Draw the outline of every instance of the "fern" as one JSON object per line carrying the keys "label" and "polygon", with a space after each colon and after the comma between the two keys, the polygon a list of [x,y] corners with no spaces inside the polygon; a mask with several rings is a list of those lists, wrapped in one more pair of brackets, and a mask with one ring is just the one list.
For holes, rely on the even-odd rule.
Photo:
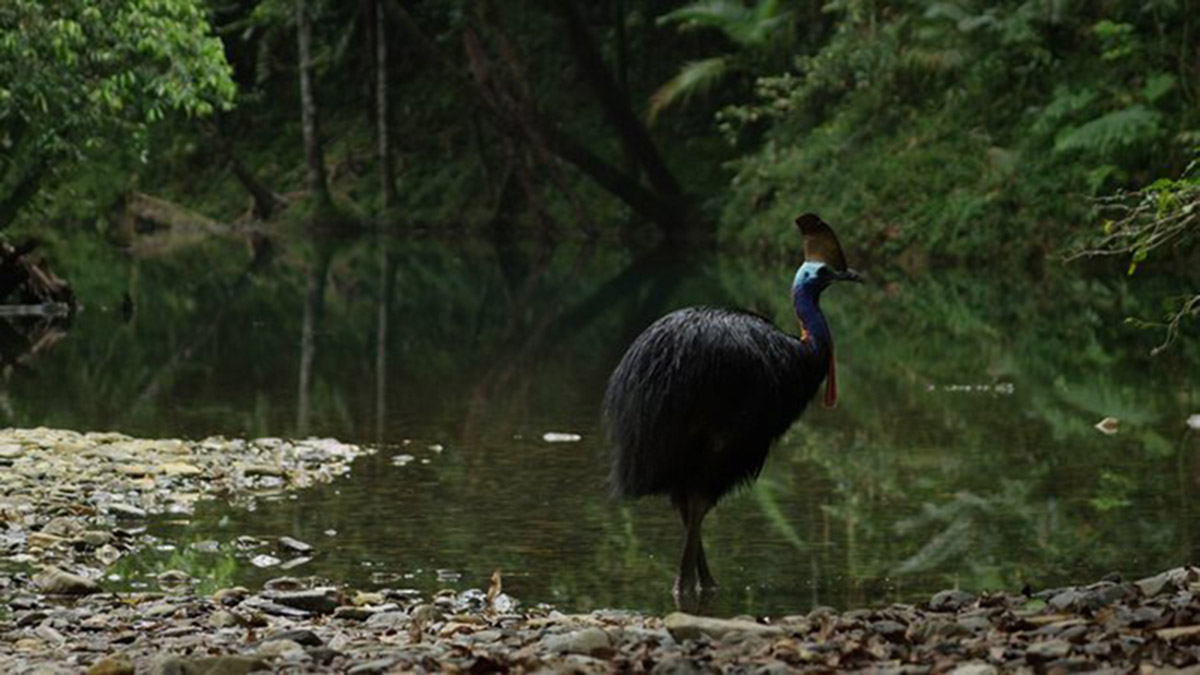
{"label": "fern", "polygon": [[1093,152],[1106,153],[1155,140],[1163,133],[1162,114],[1138,104],[1103,115],[1080,126],[1066,129],[1057,137],[1055,144],[1055,151],[1060,153],[1071,152]]}
{"label": "fern", "polygon": [[661,111],[676,103],[684,103],[695,95],[706,92],[726,76],[731,67],[731,57],[721,56],[686,63],[678,74],[659,88],[651,97],[648,115],[649,121],[653,123]]}

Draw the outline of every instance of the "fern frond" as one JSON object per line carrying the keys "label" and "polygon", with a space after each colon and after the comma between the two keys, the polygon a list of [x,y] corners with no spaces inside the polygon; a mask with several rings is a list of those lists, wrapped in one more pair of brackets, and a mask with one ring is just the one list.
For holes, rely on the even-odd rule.
{"label": "fern frond", "polygon": [[727,75],[731,68],[731,56],[719,56],[691,62],[684,65],[678,74],[659,88],[651,97],[648,112],[648,120],[652,125],[661,111],[677,103],[683,103],[698,94],[706,92]]}
{"label": "fern frond", "polygon": [[1142,105],[1135,105],[1106,114],[1077,127],[1065,130],[1055,141],[1055,152],[1082,151],[1096,151],[1105,152],[1153,140],[1162,133],[1161,114]]}

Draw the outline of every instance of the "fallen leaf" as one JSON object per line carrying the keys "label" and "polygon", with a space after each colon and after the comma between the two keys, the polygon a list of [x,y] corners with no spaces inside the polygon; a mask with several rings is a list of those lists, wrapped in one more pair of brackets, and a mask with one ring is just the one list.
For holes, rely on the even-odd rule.
{"label": "fallen leaf", "polygon": [[1119,430],[1119,419],[1112,417],[1105,417],[1096,424],[1095,428],[1105,435],[1115,435]]}

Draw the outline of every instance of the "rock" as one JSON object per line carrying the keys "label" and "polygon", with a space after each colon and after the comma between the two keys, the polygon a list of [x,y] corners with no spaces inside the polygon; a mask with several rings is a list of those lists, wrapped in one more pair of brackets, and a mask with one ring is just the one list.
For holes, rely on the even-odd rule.
{"label": "rock", "polygon": [[83,530],[84,526],[76,519],[64,516],[60,516],[51,520],[44,525],[41,531],[46,534],[55,535],[59,537],[69,538],[77,534]]}
{"label": "rock", "polygon": [[259,554],[250,559],[250,562],[257,567],[262,568],[271,567],[280,564],[281,559],[268,554]]}
{"label": "rock", "polygon": [[231,612],[224,610],[217,610],[210,615],[208,619],[208,624],[213,627],[218,629],[234,627],[239,625],[240,621],[236,615]]}
{"label": "rock", "polygon": [[397,658],[381,658],[359,664],[351,668],[347,671],[347,675],[373,675],[377,673],[381,673],[388,672],[397,661]]}
{"label": "rock", "polygon": [[563,634],[545,636],[541,642],[543,647],[551,653],[592,655],[610,648],[611,642],[609,634],[600,628],[592,627]]}
{"label": "rock", "polygon": [[87,675],[134,675],[136,671],[134,664],[126,655],[112,655],[95,662],[87,671]]}
{"label": "rock", "polygon": [[183,571],[179,570],[167,570],[157,575],[156,579],[161,585],[172,586],[184,585],[192,581],[190,575]]}
{"label": "rock", "polygon": [[[363,607],[347,606],[340,606],[333,613],[334,618],[353,621],[367,621],[375,615],[381,612]],[[405,623],[408,619],[407,615],[402,612],[395,612],[404,616]]]}
{"label": "rock", "polygon": [[105,508],[107,512],[118,517],[122,516],[136,518],[143,518],[148,514],[145,510],[138,507],[120,502],[114,502],[107,505]]}
{"label": "rock", "polygon": [[17,459],[25,456],[26,452],[25,448],[19,445],[9,444],[4,444],[0,446],[0,463],[10,463]]}
{"label": "rock", "polygon": [[256,650],[257,655],[267,657],[289,657],[304,653],[303,647],[297,642],[287,639],[278,639],[260,643]]}
{"label": "rock", "polygon": [[98,561],[107,566],[111,565],[121,558],[122,554],[120,550],[110,544],[106,544],[96,549],[93,555]]}
{"label": "rock", "polygon": [[958,610],[974,601],[974,596],[961,590],[952,589],[941,591],[933,595],[930,601],[929,606],[930,610],[937,612],[953,612]]}
{"label": "rock", "polygon": [[784,634],[783,628],[742,620],[730,620],[696,616],[680,612],[674,612],[665,617],[664,622],[666,628],[675,640],[680,641],[698,638],[703,635],[717,640],[732,632],[742,632],[763,637],[780,636]]}
{"label": "rock", "polygon": [[147,671],[147,675],[246,675],[253,672],[268,671],[272,670],[270,664],[260,658],[239,656],[225,656],[189,659],[173,656],[166,656],[153,663]]}
{"label": "rock", "polygon": [[91,547],[99,547],[110,543],[114,536],[109,532],[101,530],[85,530],[77,535],[73,541]]}
{"label": "rock", "polygon": [[1077,589],[1071,588],[1062,591],[1051,597],[1048,603],[1051,607],[1057,610],[1066,610],[1074,607],[1084,598],[1084,594]]}
{"label": "rock", "polygon": [[1063,658],[1069,654],[1071,650],[1071,644],[1064,640],[1055,639],[1032,643],[1026,650],[1026,656],[1029,661],[1050,661]]}
{"label": "rock", "polygon": [[957,625],[966,632],[975,633],[980,633],[991,629],[993,625],[989,619],[981,616],[972,616],[970,617],[962,617],[957,620]]}
{"label": "rock", "polygon": [[420,604],[412,608],[410,615],[411,619],[422,624],[436,623],[445,620],[445,614],[433,604]]}
{"label": "rock", "polygon": [[287,536],[279,537],[279,544],[282,546],[298,553],[304,554],[312,552],[315,549],[310,545],[304,542]]}
{"label": "rock", "polygon": [[321,646],[325,643],[312,631],[307,629],[294,629],[275,632],[263,639],[264,642],[279,640],[289,640],[303,646],[310,647],[316,647]]}
{"label": "rock", "polygon": [[999,672],[996,667],[987,663],[977,662],[973,662],[960,665],[950,671],[949,675],[995,675]]}
{"label": "rock", "polygon": [[213,594],[212,600],[218,604],[226,606],[235,606],[243,601],[250,593],[248,589],[244,587],[240,586],[220,589]]}
{"label": "rock", "polygon": [[51,548],[66,541],[63,537],[44,532],[30,532],[26,538],[26,543],[30,548],[47,549]]}
{"label": "rock", "polygon": [[309,590],[273,593],[268,599],[279,604],[296,609],[319,614],[332,614],[339,606],[336,589],[329,587],[324,587]]}
{"label": "rock", "polygon": [[33,582],[44,593],[52,595],[86,595],[99,592],[101,588],[93,581],[81,576],[69,573],[54,567],[48,567],[34,577]]}
{"label": "rock", "polygon": [[879,620],[870,624],[870,630],[889,640],[895,640],[903,637],[907,629],[904,625],[898,622],[890,620]]}
{"label": "rock", "polygon": [[192,464],[184,462],[169,462],[160,465],[158,468],[160,473],[170,476],[196,476],[204,473],[203,470]]}
{"label": "rock", "polygon": [[[366,620],[366,626],[373,628],[392,628],[404,626],[410,623],[413,619],[408,613],[401,611],[385,611],[375,613]],[[355,608],[340,608],[342,610]]]}
{"label": "rock", "polygon": [[1170,572],[1164,572],[1159,574],[1136,581],[1135,585],[1144,596],[1149,598],[1157,595],[1165,591],[1174,590],[1174,585],[1170,577]]}

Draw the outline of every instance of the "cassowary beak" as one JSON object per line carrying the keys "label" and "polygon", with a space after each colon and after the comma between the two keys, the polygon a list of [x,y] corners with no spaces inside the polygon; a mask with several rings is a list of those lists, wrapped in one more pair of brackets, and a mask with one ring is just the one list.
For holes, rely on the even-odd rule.
{"label": "cassowary beak", "polygon": [[861,283],[865,282],[862,276],[858,271],[848,268],[846,270],[839,272],[835,278],[840,281],[847,281]]}

